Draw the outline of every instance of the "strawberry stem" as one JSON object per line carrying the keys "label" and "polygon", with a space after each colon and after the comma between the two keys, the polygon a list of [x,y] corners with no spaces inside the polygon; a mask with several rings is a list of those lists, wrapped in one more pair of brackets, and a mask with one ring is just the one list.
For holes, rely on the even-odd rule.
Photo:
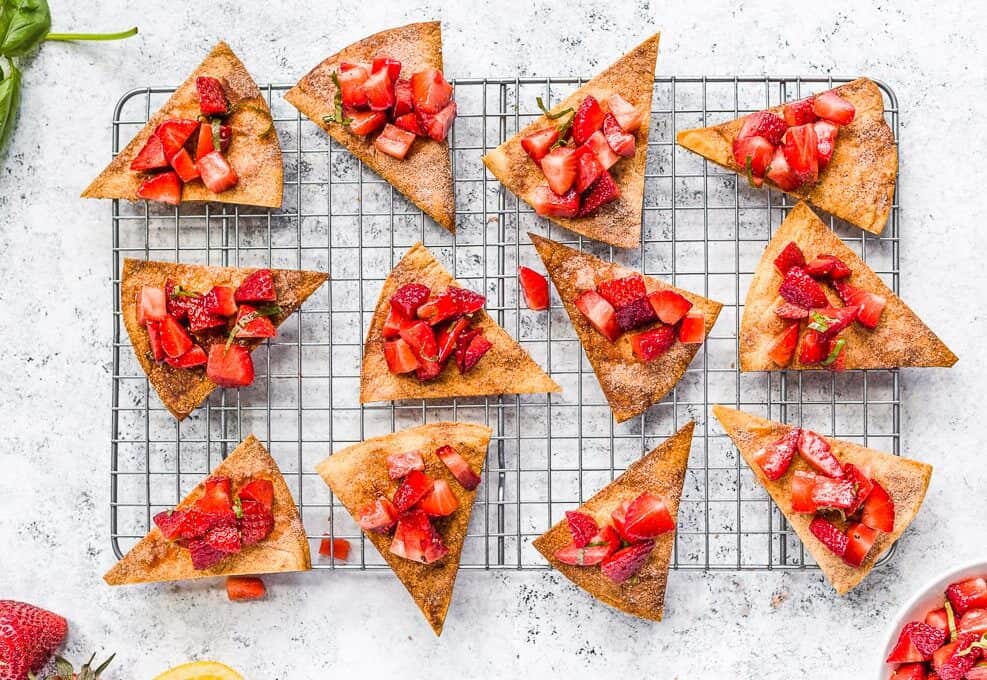
{"label": "strawberry stem", "polygon": [[45,37],[45,41],[109,41],[125,39],[138,34],[138,27],[133,27],[124,31],[113,33],[48,33]]}

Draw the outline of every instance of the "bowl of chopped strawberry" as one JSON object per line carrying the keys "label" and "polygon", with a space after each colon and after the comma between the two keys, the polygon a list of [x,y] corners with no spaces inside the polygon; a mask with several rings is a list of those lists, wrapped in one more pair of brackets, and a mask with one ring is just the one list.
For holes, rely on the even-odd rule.
{"label": "bowl of chopped strawberry", "polygon": [[880,680],[987,680],[987,561],[980,560],[951,570],[928,583],[907,601],[894,618],[888,630],[875,676]]}

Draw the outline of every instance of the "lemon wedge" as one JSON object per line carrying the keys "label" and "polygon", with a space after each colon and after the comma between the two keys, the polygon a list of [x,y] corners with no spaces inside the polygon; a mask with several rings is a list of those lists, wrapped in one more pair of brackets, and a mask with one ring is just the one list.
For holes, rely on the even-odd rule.
{"label": "lemon wedge", "polygon": [[164,672],[155,677],[154,680],[244,680],[243,676],[231,668],[221,663],[213,661],[198,661],[180,665]]}

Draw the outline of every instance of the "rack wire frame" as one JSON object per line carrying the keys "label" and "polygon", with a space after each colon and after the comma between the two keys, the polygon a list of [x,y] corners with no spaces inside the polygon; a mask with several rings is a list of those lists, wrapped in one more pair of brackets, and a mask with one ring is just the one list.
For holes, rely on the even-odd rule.
{"label": "rack wire frame", "polygon": [[[814,569],[813,561],[710,414],[711,404],[722,403],[900,454],[900,389],[898,371],[740,373],[736,344],[745,290],[765,244],[793,203],[779,191],[750,189],[744,180],[674,145],[677,130],[713,124],[850,81],[843,77],[739,76],[735,77],[657,77],[654,82],[641,249],[624,251],[585,239],[542,220],[487,173],[479,158],[536,117],[536,95],[554,103],[586,81],[578,78],[485,78],[454,81],[459,112],[450,140],[457,197],[458,233],[455,239],[283,100],[288,85],[265,86],[285,159],[285,204],[279,211],[215,204],[176,207],[112,202],[113,341],[110,528],[113,551],[119,557],[148,531],[155,513],[173,506],[250,432],[264,441],[278,462],[300,507],[318,569],[379,569],[387,566],[314,471],[314,464],[342,446],[418,424],[448,419],[485,422],[495,430],[462,557],[462,568],[527,569],[547,567],[530,542],[691,418],[697,423],[671,568],[732,571]],[[134,356],[120,314],[120,275],[125,257],[237,266],[274,266],[328,270],[332,278],[254,354],[258,377],[249,389],[217,391],[184,422],[176,422],[158,400]],[[517,265],[541,266],[523,232],[531,230],[724,302],[720,320],[673,392],[642,416],[616,424],[557,296],[548,313],[528,311],[517,288]],[[561,395],[536,395],[359,405],[358,384],[363,338],[384,278],[405,250],[420,240],[464,283],[487,294],[487,309],[565,389]],[[898,293],[899,281],[898,197],[883,235],[873,236],[829,217],[830,226]],[[175,88],[146,86],[126,93],[114,108],[112,142],[115,155]],[[348,561],[318,555],[319,542],[326,537],[348,539],[354,548]],[[888,122],[898,140],[898,103],[892,90],[880,82]]]}

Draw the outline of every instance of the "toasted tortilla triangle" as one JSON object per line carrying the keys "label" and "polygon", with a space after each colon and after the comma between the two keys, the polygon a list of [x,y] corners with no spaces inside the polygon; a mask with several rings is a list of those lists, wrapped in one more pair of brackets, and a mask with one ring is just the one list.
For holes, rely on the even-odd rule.
{"label": "toasted tortilla triangle", "polygon": [[[567,522],[564,518],[532,543],[556,570],[594,597],[615,608],[639,617],[656,621],[662,620],[668,573],[676,532],[672,531],[659,536],[649,559],[635,576],[622,584],[616,584],[605,576],[597,566],[581,566],[564,564],[555,558],[555,553],[573,540]],[[690,421],[675,434],[629,467],[626,471],[579,507],[578,511],[594,516],[602,527],[604,522],[609,522],[610,513],[625,500],[632,500],[645,491],[665,498],[671,517],[677,517],[691,446],[695,422]]]}
{"label": "toasted tortilla triangle", "polygon": [[[867,448],[850,442],[826,437],[834,455],[843,463],[849,462],[867,471],[890,495],[894,503],[895,517],[893,531],[889,533],[879,532],[875,544],[859,568],[850,566],[812,535],[808,528],[814,516],[793,512],[790,484],[794,470],[812,471],[810,466],[797,454],[787,474],[775,481],[768,480],[753,459],[754,454],[763,447],[776,441],[791,430],[792,426],[758,417],[748,413],[714,404],[713,413],[738,449],[760,484],[765,488],[829,580],[840,595],[846,594],[862,581],[881,557],[902,534],[914,519],[924,499],[932,474],[931,465]],[[845,529],[846,523],[837,521],[841,529]]]}
{"label": "toasted tortilla triangle", "polygon": [[[204,578],[208,577],[301,571],[311,569],[309,546],[299,513],[290,491],[278,466],[267,449],[251,434],[210,474],[231,478],[234,493],[253,477],[271,480],[274,490],[273,512],[275,524],[271,534],[261,542],[246,547],[239,553],[230,556],[220,563],[206,570],[194,569],[188,550],[165,538],[156,526],[104,575],[104,580],[111,585],[119,585]],[[182,509],[189,507],[203,495],[204,485],[201,481],[176,507]]]}
{"label": "toasted tortilla triangle", "polygon": [[[862,229],[877,234],[882,233],[892,208],[898,165],[897,149],[893,134],[884,117],[884,101],[880,90],[874,82],[864,77],[834,89],[837,93],[855,106],[856,111],[854,121],[840,129],[831,160],[821,172],[817,184],[786,192]],[[747,171],[733,160],[732,143],[744,124],[745,116],[719,125],[682,131],[677,134],[677,143],[719,165],[744,175]],[[765,110],[782,115],[782,105]],[[766,184],[780,191],[776,185],[766,180]]]}
{"label": "toasted tortilla triangle", "polygon": [[[206,377],[204,367],[182,369],[154,361],[148,332],[137,320],[137,294],[143,286],[163,287],[169,278],[191,291],[204,294],[216,285],[237,286],[257,268],[234,268],[126,259],[121,278],[121,309],[123,320],[136,356],[162,402],[177,419],[182,420],[205,400],[217,385]],[[278,327],[293,313],[299,309],[304,301],[328,279],[328,274],[308,271],[272,269],[281,312],[269,318]],[[252,350],[262,343],[262,339],[253,339],[244,343]]]}
{"label": "toasted tortilla triangle", "polygon": [[429,287],[433,293],[440,293],[451,285],[462,287],[422,244],[418,243],[412,247],[390,273],[383,287],[365,340],[360,387],[360,403],[391,400],[444,398],[552,392],[557,392],[562,389],[538,366],[521,346],[482,309],[474,314],[472,328],[481,329],[484,336],[493,346],[467,374],[461,374],[452,358],[437,378],[423,383],[413,374],[395,375],[390,372],[385,359],[383,329],[390,306],[390,299],[398,288],[409,283],[421,283]]}
{"label": "toasted tortilla triangle", "polygon": [[[957,361],[957,357],[882,280],[878,275],[817,217],[805,203],[800,202],[792,209],[767,246],[753,277],[746,297],[739,338],[739,351],[742,371],[826,369],[820,365],[804,365],[799,362],[797,349],[790,365],[782,368],[771,360],[769,353],[774,340],[794,321],[779,318],[774,310],[784,301],[778,293],[782,277],[774,265],[774,260],[789,242],[796,242],[808,262],[820,254],[836,255],[854,272],[848,280],[851,285],[884,296],[887,302],[876,328],[871,330],[855,322],[840,335],[847,340],[844,351],[846,369],[908,367],[950,367]],[[833,307],[842,307],[842,303],[832,286],[823,284],[823,288]]]}
{"label": "toasted tortilla triangle", "polygon": [[[575,306],[576,299],[586,290],[593,290],[600,281],[632,275],[634,271],[529,232],[529,236],[534,244],[561,299],[617,421],[622,422],[642,413],[672,390],[692,361],[701,345],[676,342],[669,351],[651,362],[642,362],[634,356],[630,339],[634,332],[625,333],[613,344],[599,333]],[[705,332],[707,336],[715,323],[722,307],[720,303],[645,275],[645,282],[648,293],[658,290],[673,290],[693,303],[693,309],[703,311],[705,315]]]}
{"label": "toasted tortilla triangle", "polygon": [[434,479],[445,479],[459,502],[459,508],[449,517],[432,519],[435,526],[450,553],[444,558],[431,564],[423,564],[400,557],[390,552],[391,536],[374,532],[364,532],[408,591],[437,635],[441,635],[451,599],[476,493],[466,489],[456,480],[435,453],[440,446],[451,445],[465,458],[475,472],[482,475],[492,430],[486,426],[469,423],[440,422],[427,424],[387,435],[373,438],[338,451],[317,465],[316,470],[356,521],[360,510],[384,494],[390,498],[399,484],[388,477],[386,459],[389,454],[416,450],[420,451],[425,462],[425,472]]}
{"label": "toasted tortilla triangle", "polygon": [[82,197],[139,200],[137,190],[147,175],[132,171],[130,165],[160,123],[169,118],[198,119],[200,112],[195,81],[198,76],[212,76],[222,80],[231,109],[225,123],[232,127],[232,139],[225,156],[239,177],[238,185],[218,195],[208,190],[200,180],[184,183],[181,201],[203,201],[279,208],[282,204],[283,182],[283,162],[279,140],[267,102],[243,64],[226,43],[220,41],[204,60],[158,111],[154,113],[141,131],[82,193]]}
{"label": "toasted tortilla triangle", "polygon": [[384,55],[402,62],[402,78],[409,78],[414,73],[426,68],[443,69],[441,23],[436,21],[412,24],[383,31],[352,44],[322,61],[285,94],[286,99],[366,165],[397,189],[439,224],[452,233],[456,232],[455,211],[455,197],[448,141],[438,142],[428,139],[416,139],[405,159],[401,160],[378,151],[374,145],[374,135],[365,137],[351,133],[345,125],[325,122],[324,117],[333,114],[337,89],[332,79],[341,62],[372,62],[375,57]]}
{"label": "toasted tortilla triangle", "polygon": [[[646,113],[636,136],[636,151],[634,157],[619,160],[610,170],[620,190],[621,198],[601,208],[595,215],[579,218],[546,218],[576,233],[620,247],[633,248],[640,244],[645,172],[655,68],[660,34],[655,34],[636,47],[554,107],[551,112],[555,114],[567,108],[576,109],[587,95],[593,95],[603,106],[610,94],[618,94]],[[516,135],[482,158],[483,162],[495,177],[522,200],[531,205],[535,188],[548,182],[540,168],[521,147],[521,140],[531,133],[557,124],[543,115],[523,129]]]}

